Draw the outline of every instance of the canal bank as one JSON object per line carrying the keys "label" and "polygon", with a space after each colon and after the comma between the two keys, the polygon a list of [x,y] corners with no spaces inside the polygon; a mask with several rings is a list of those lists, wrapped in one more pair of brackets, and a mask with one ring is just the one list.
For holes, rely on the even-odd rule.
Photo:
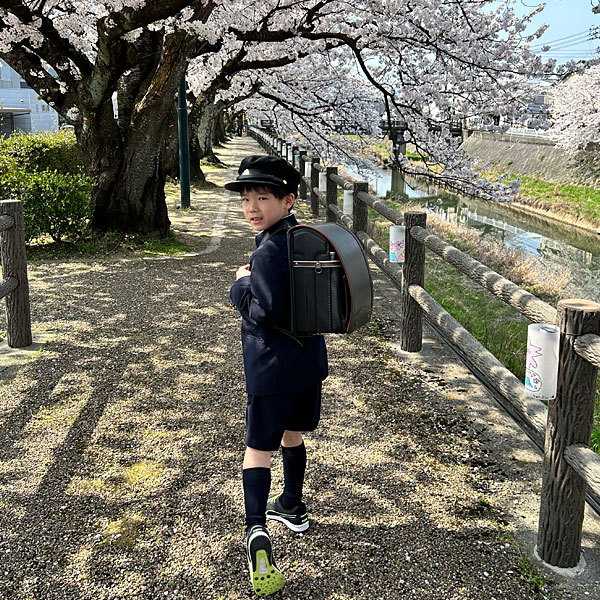
{"label": "canal bank", "polygon": [[483,241],[495,240],[508,250],[521,251],[525,258],[532,257],[540,262],[546,272],[563,272],[571,275],[571,280],[564,293],[570,296],[600,301],[600,289],[597,283],[600,279],[600,237],[596,232],[569,224],[520,204],[495,203],[464,194],[451,193],[434,185],[425,178],[403,177],[398,171],[377,169],[352,176],[368,180],[373,194],[396,203],[420,207],[457,227],[467,228],[477,233]]}
{"label": "canal bank", "polygon": [[535,130],[523,130],[523,133],[502,134],[489,132],[473,132],[462,144],[462,149],[470,155],[483,161],[491,163],[517,175],[535,177],[553,183],[583,185],[596,188],[600,187],[600,179],[598,175],[582,162],[574,160],[562,150],[555,147],[555,143],[544,135],[536,134]]}

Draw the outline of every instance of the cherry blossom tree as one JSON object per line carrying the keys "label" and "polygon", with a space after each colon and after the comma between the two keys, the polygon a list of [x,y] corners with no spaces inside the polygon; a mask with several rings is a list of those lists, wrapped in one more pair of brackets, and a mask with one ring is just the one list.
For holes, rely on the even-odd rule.
{"label": "cherry blossom tree", "polygon": [[[242,105],[272,117],[283,135],[299,133],[320,153],[333,158],[354,153],[356,141],[332,136],[340,120],[347,124],[346,130],[376,133],[380,117],[374,110],[375,92],[389,122],[396,120],[405,123],[404,141],[409,142],[424,161],[418,165],[397,154],[398,166],[407,173],[428,175],[443,180],[446,185],[494,199],[508,199],[513,190],[510,186],[493,184],[481,179],[473,169],[473,159],[459,149],[461,140],[451,136],[450,129],[455,122],[465,122],[472,118],[489,119],[493,115],[516,119],[525,112],[532,94],[531,77],[550,73],[554,64],[544,64],[526,48],[528,43],[543,33],[544,26],[527,38],[523,34],[528,23],[544,6],[539,7],[526,17],[518,19],[511,8],[512,2],[505,2],[494,9],[487,2],[381,2],[377,6],[362,4],[363,11],[369,10],[368,25],[356,28],[357,15],[365,16],[357,6],[357,13],[340,20],[337,30],[327,32],[328,39],[344,40],[344,47],[328,54],[321,73],[313,62],[297,63],[296,68],[306,67],[305,76],[290,69],[269,72],[257,97]],[[327,64],[333,77],[327,78]]]}
{"label": "cherry blossom tree", "polygon": [[553,94],[552,105],[552,115],[554,123],[550,131],[552,136],[557,142],[557,147],[562,148],[572,155],[578,155],[598,146],[600,142],[600,65],[596,64],[590,67],[581,74],[572,74],[562,83],[556,86]]}
{"label": "cherry blossom tree", "polygon": [[[70,123],[74,125],[87,173],[95,178],[93,226],[101,230],[120,229],[131,231],[167,233],[169,224],[164,196],[164,170],[160,163],[161,140],[165,139],[177,87],[186,69],[186,57],[203,51],[218,50],[219,41],[209,42],[185,30],[186,22],[204,23],[216,7],[213,2],[114,0],[104,2],[66,1],[35,2],[10,0],[2,3],[0,17],[0,52],[4,59],[20,73],[24,79]],[[112,94],[118,92],[118,121],[113,116]]]}
{"label": "cherry blossom tree", "polygon": [[[360,0],[351,4],[342,0],[3,0],[0,4],[0,55],[74,127],[88,174],[96,178],[93,225],[96,229],[167,233],[169,225],[164,195],[165,157],[177,87],[190,67],[190,95],[204,121],[197,131],[207,131],[219,108],[261,91],[263,100],[279,110],[278,120],[282,121],[284,109],[294,116],[289,128],[305,127],[314,111],[313,127],[326,131],[319,123],[327,120],[327,111],[319,109],[324,100],[342,112],[361,116],[364,123],[369,122],[366,84],[385,106],[389,118],[403,118],[408,124],[408,137],[418,150],[447,166],[447,173],[460,168],[445,125],[452,114],[463,119],[471,115],[512,110],[523,104],[527,77],[544,70],[540,60],[528,51],[523,33],[531,17],[517,18],[511,8],[512,0],[492,4],[483,0]],[[336,77],[352,81],[353,95],[334,82]],[[329,91],[322,76],[326,65],[331,67]],[[318,69],[320,85],[304,85]],[[118,119],[114,118],[112,95],[118,93]],[[299,63],[293,80],[285,69]]]}

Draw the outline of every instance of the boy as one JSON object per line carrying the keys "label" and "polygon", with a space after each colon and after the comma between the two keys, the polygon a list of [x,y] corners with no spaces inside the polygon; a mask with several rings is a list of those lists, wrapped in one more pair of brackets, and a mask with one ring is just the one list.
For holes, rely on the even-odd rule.
{"label": "boy", "polygon": [[[246,549],[252,585],[256,593],[262,596],[276,592],[284,586],[284,577],[275,565],[266,523],[267,518],[281,521],[294,532],[305,531],[308,527],[306,507],[302,500],[302,490],[306,464],[306,450],[300,431],[314,431],[320,418],[321,382],[327,377],[328,371],[325,343],[322,336],[296,338],[285,331],[290,321],[289,276],[286,229],[298,223],[290,212],[295,202],[300,175],[288,162],[279,157],[254,155],[242,159],[236,180],[225,184],[226,189],[240,192],[244,217],[257,233],[256,248],[250,259],[250,264],[239,268],[230,295],[242,318],[242,341],[247,394],[245,450],[243,465],[243,483],[246,519]],[[269,499],[271,455],[281,444],[284,474],[284,489],[281,495]]]}

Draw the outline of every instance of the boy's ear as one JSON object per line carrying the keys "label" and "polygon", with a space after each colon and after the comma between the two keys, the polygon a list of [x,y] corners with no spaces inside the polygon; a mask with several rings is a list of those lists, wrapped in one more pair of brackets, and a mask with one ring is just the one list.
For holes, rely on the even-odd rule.
{"label": "boy's ear", "polygon": [[295,201],[295,196],[293,193],[288,193],[284,198],[285,202],[285,206],[289,211],[293,208]]}

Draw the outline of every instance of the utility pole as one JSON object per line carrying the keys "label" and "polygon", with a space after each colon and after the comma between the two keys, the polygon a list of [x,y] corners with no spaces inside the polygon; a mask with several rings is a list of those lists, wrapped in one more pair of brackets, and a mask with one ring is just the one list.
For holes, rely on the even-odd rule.
{"label": "utility pole", "polygon": [[187,104],[186,97],[186,84],[185,74],[180,83],[178,91],[178,130],[179,152],[180,182],[181,208],[190,208],[190,176],[189,153],[188,126]]}

